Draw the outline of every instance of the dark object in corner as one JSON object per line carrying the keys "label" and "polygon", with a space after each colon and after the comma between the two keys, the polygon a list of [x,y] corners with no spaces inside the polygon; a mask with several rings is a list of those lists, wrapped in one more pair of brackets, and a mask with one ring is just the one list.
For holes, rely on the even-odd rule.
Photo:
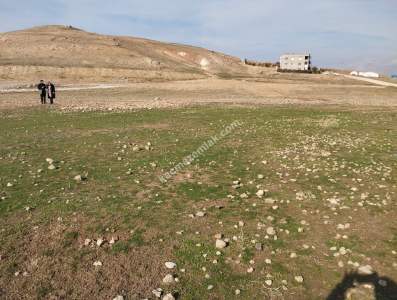
{"label": "dark object in corner", "polygon": [[349,289],[361,284],[369,284],[373,285],[375,294],[375,300],[397,300],[397,285],[394,281],[387,277],[381,277],[376,273],[369,275],[361,275],[356,272],[351,273],[345,273],[343,280],[335,287],[326,299],[327,300],[346,300],[346,293]]}

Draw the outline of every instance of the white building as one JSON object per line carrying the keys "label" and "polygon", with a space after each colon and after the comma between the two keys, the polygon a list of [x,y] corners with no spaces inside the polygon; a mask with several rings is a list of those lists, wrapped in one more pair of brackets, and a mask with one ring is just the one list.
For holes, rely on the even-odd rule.
{"label": "white building", "polygon": [[311,58],[310,54],[285,54],[280,57],[280,69],[283,70],[306,71],[312,70],[311,69]]}

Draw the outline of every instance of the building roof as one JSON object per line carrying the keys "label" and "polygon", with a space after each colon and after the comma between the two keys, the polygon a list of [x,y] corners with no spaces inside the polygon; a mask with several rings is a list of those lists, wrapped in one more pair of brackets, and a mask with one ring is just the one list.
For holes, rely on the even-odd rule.
{"label": "building roof", "polygon": [[286,56],[310,56],[310,53],[299,53],[301,54],[295,53],[289,53],[281,55],[281,57]]}

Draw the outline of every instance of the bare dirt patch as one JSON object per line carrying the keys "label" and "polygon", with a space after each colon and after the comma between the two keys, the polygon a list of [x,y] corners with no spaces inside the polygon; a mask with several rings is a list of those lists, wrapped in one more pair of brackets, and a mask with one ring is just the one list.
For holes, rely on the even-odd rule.
{"label": "bare dirt patch", "polygon": [[[149,109],[198,105],[218,104],[239,105],[290,105],[294,104],[307,105],[327,105],[384,106],[392,107],[397,106],[397,89],[390,87],[364,86],[353,84],[338,85],[334,84],[327,84],[327,80],[316,82],[309,81],[298,84],[291,82],[256,82],[241,80],[224,80],[211,78],[203,80],[182,81],[155,83],[143,83],[129,84],[115,89],[62,91],[58,93],[54,107],[66,111],[81,110],[85,111],[96,110],[123,110],[145,108]],[[27,107],[40,107],[38,92],[13,93],[4,93],[0,94],[0,109],[7,109]]]}

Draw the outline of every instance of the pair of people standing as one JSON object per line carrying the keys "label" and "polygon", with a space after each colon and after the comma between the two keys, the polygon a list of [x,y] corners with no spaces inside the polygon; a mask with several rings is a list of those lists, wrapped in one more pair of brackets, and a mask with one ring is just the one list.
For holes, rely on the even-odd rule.
{"label": "pair of people standing", "polygon": [[39,91],[41,100],[41,104],[46,104],[46,103],[47,96],[50,101],[50,104],[53,104],[56,96],[55,88],[54,84],[49,81],[46,85],[43,80],[41,80],[37,87]]}

